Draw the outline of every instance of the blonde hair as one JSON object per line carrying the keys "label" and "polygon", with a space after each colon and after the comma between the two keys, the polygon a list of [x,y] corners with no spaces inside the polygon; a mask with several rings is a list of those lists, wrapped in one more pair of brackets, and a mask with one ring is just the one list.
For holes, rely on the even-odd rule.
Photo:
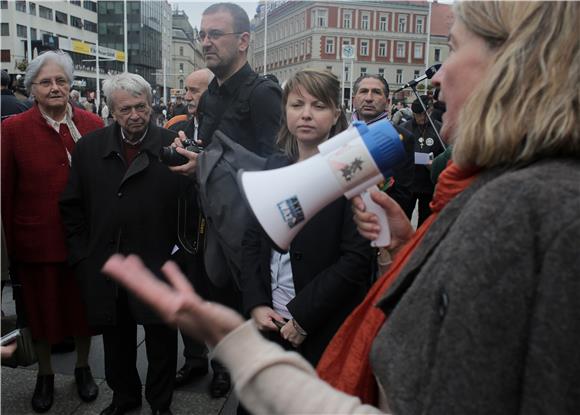
{"label": "blonde hair", "polygon": [[337,77],[330,72],[311,69],[304,69],[294,74],[285,84],[283,88],[282,105],[282,115],[281,126],[278,136],[277,143],[292,162],[298,160],[298,145],[296,140],[288,129],[285,109],[287,104],[289,93],[298,91],[301,88],[308,93],[333,109],[340,109],[340,114],[337,121],[329,133],[329,138],[343,131],[348,127],[348,123],[340,102],[340,83]]}
{"label": "blonde hair", "polygon": [[455,15],[471,32],[483,38],[495,54],[487,75],[469,97],[460,115],[454,139],[453,159],[458,165],[487,167],[530,162],[537,158],[563,155],[580,157],[579,113],[580,109],[580,51],[577,27],[580,21],[579,4],[575,2],[476,2],[466,1],[455,4]]}

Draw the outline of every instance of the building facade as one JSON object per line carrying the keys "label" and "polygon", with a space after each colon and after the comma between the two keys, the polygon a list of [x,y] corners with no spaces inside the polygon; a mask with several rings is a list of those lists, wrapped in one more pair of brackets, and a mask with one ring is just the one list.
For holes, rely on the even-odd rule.
{"label": "building facade", "polygon": [[[1,19],[1,67],[14,77],[18,75],[24,75],[28,60],[28,47],[32,49],[32,57],[47,49],[62,49],[71,55],[75,68],[75,79],[72,87],[84,93],[96,90],[97,71],[96,52],[98,25],[97,2],[88,0],[50,1],[0,1]],[[104,47],[100,47],[99,60],[112,59],[113,64],[109,72],[103,67],[99,67],[99,78],[103,79],[122,67],[121,63],[124,59],[123,53],[119,50]]]}
{"label": "building facade", "polygon": [[[274,74],[282,83],[297,71],[308,67],[331,71],[341,79],[346,105],[350,100],[351,81],[365,73],[383,75],[393,91],[424,72],[427,62],[427,29],[429,14],[429,2],[343,1],[339,2],[313,1],[274,1],[269,3],[267,18],[267,35],[266,72]],[[254,34],[252,63],[257,72],[264,72],[264,39],[265,27],[263,3],[254,22]],[[343,47],[352,53],[353,59],[343,59]],[[397,98],[404,98],[405,92]]]}
{"label": "building facade", "polygon": [[187,14],[181,10],[173,10],[172,37],[172,44],[171,48],[172,52],[171,68],[171,72],[169,77],[172,90],[171,93],[172,98],[179,95],[183,96],[185,92],[184,88],[185,84],[185,79],[189,74],[195,70],[205,67],[200,45],[197,38],[197,30],[192,27],[189,21]]}

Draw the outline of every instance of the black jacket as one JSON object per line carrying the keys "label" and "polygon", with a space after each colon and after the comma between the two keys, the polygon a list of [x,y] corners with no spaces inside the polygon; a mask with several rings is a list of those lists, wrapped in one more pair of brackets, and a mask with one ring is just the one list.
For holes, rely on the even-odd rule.
{"label": "black jacket", "polygon": [[1,112],[1,118],[3,119],[8,116],[20,113],[26,111],[32,107],[32,103],[27,101],[22,101],[17,98],[11,91],[7,89],[0,90],[1,98],[0,108]]}
{"label": "black jacket", "polygon": [[[372,250],[370,243],[359,234],[353,221],[350,202],[345,197],[341,197],[322,210],[308,222],[291,243],[290,250],[292,270],[296,297],[287,304],[292,317],[307,331],[308,335],[298,351],[315,366],[326,346],[345,319],[364,297],[369,287]],[[272,300],[270,262],[272,246],[266,237],[262,234],[258,225],[248,227],[243,245],[242,286],[244,312],[249,314],[252,309],[260,305],[272,306]],[[289,162],[285,158],[274,156],[268,160],[267,168],[281,167]]]}
{"label": "black jacket", "polygon": [[[118,123],[114,123],[109,127],[87,134],[77,144],[73,154],[70,176],[60,201],[61,213],[66,230],[70,262],[74,267],[87,307],[90,325],[109,325],[115,322],[117,285],[100,271],[105,261],[114,253],[138,254],[148,267],[160,276],[159,268],[170,258],[173,247],[177,244],[177,205],[179,196],[190,189],[190,180],[172,172],[158,160],[159,149],[173,142],[176,133],[151,125],[140,151],[128,168],[124,159]],[[148,307],[129,294],[129,305],[135,319],[141,325],[161,322],[158,316]]]}

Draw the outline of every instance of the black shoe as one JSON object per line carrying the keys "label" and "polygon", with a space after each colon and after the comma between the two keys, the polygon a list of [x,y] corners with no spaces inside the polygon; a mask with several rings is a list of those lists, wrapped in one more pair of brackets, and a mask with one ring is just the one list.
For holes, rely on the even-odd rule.
{"label": "black shoe", "polygon": [[225,396],[229,392],[231,385],[231,381],[229,373],[224,371],[218,371],[214,373],[212,380],[210,384],[210,394],[212,398],[220,398]]}
{"label": "black shoe", "polygon": [[160,409],[152,409],[152,415],[173,415],[173,414],[170,409],[158,410]]}
{"label": "black shoe", "polygon": [[54,374],[48,375],[38,375],[35,388],[31,403],[33,410],[38,413],[42,413],[48,411],[51,407],[53,403],[54,383]]}
{"label": "black shoe", "polygon": [[81,399],[85,402],[90,402],[96,399],[98,395],[99,390],[93,378],[90,367],[86,365],[86,367],[75,368],[75,378],[78,394]]}
{"label": "black shoe", "polygon": [[188,383],[192,380],[197,377],[205,376],[208,372],[208,364],[207,360],[203,359],[194,359],[196,360],[187,361],[183,366],[176,374],[174,385],[176,388],[184,385]]}
{"label": "black shoe", "polygon": [[120,404],[118,405],[114,403],[112,403],[99,414],[101,415],[122,415],[128,412],[138,408],[142,406],[140,402],[136,404]]}

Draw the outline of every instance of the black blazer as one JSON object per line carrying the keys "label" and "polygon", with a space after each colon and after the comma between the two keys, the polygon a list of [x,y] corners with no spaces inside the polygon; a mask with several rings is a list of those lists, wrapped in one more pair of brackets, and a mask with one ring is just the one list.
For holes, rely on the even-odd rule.
{"label": "black blazer", "polygon": [[[288,303],[288,308],[292,316],[309,334],[298,351],[315,366],[326,346],[345,319],[364,297],[369,286],[372,256],[372,250],[369,241],[360,236],[353,221],[350,202],[346,198],[341,197],[323,209],[305,225],[292,242],[290,247],[291,263],[296,297]],[[244,311],[249,314],[254,307],[262,305],[272,306],[270,261],[272,246],[268,239],[261,231],[256,221],[246,232],[243,245],[242,280],[242,290]],[[275,168],[290,164],[287,159],[278,155],[269,158],[266,168]]]}

